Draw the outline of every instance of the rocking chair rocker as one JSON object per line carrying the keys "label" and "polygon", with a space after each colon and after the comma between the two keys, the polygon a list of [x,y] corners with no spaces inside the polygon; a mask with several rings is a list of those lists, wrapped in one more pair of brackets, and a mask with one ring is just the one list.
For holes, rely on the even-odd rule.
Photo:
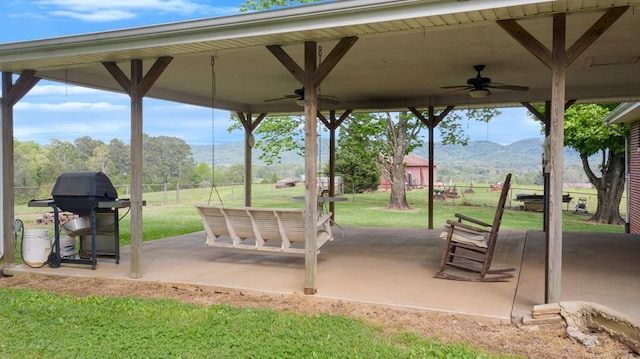
{"label": "rocking chair rocker", "polygon": [[[492,259],[497,239],[502,216],[510,186],[511,174],[508,174],[504,182],[492,225],[460,214],[455,214],[456,220],[447,220],[446,229],[440,236],[446,239],[446,246],[443,252],[440,268],[435,274],[434,278],[480,282],[491,282],[506,281],[513,277],[514,268],[490,269]],[[453,267],[464,271],[473,272],[480,275],[466,276],[444,273],[446,266]]]}

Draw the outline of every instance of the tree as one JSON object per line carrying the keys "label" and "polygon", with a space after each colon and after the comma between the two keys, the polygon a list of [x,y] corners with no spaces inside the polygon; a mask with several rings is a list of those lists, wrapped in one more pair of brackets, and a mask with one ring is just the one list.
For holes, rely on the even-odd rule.
{"label": "tree", "polygon": [[114,173],[109,173],[109,176],[113,178],[116,181],[122,182],[126,182],[128,178],[130,171],[130,146],[126,144],[118,139],[115,138],[110,141],[109,146],[109,160],[113,167]]}
{"label": "tree", "polygon": [[376,167],[371,161],[371,158],[362,150],[358,150],[359,146],[355,143],[347,136],[341,136],[338,142],[337,152],[336,150],[335,170],[343,179],[344,188],[346,193],[358,193],[370,190],[375,190],[378,186],[380,182],[380,173]]}
{"label": "tree", "polygon": [[43,171],[46,161],[46,150],[34,141],[21,142],[16,140],[14,143],[14,159],[16,164],[14,175],[14,183],[16,188],[15,197],[17,201],[27,200],[37,198],[45,198],[51,194],[44,192],[40,189],[43,184]]}
{"label": "tree", "polygon": [[[379,113],[375,114],[365,113],[352,114],[343,124],[340,134],[341,140],[347,135],[353,139],[341,143],[350,147],[343,150],[358,150],[367,153],[372,162],[389,183],[391,187],[389,209],[409,209],[405,188],[405,169],[404,156],[422,144],[422,139],[419,135],[422,123],[412,114],[404,112],[393,116],[389,113]],[[297,117],[278,116],[265,118],[256,130],[257,140],[255,147],[262,150],[261,159],[268,163],[278,162],[283,151],[296,151],[302,154],[304,150],[304,133],[303,118]],[[463,117],[473,120],[487,122],[500,113],[497,109],[485,108],[453,111],[439,124],[443,144],[468,144],[468,139],[461,124]],[[239,123],[235,123],[229,130],[240,128]]]}
{"label": "tree", "polygon": [[240,4],[240,12],[246,12],[264,10],[270,9],[276,7],[286,7],[291,6],[297,3],[307,3],[320,2],[323,0],[261,0],[257,1],[251,0],[246,0],[245,3]]}
{"label": "tree", "polygon": [[404,112],[397,113],[393,115],[388,112],[383,113],[358,113],[350,117],[345,123],[341,135],[349,136],[359,147],[363,151],[370,157],[371,161],[386,180],[390,183],[391,189],[388,208],[401,210],[410,208],[406,198],[405,179],[406,181],[404,156],[419,145],[418,138],[420,123],[416,117]]}
{"label": "tree", "polygon": [[[589,181],[597,189],[597,209],[589,221],[612,224],[624,224],[624,220],[620,215],[619,207],[624,190],[625,180],[625,164],[624,160],[625,140],[629,132],[627,124],[616,124],[606,125],[603,119],[616,105],[606,105],[590,104],[588,105],[574,105],[565,111],[564,134],[564,145],[572,148],[579,152],[583,167]],[[588,158],[598,153],[602,154],[599,166],[600,178],[591,167]]]}
{"label": "tree", "polygon": [[[390,183],[391,189],[389,208],[398,209],[406,209],[410,208],[406,199],[405,182],[405,171],[404,156],[421,144],[417,141],[420,128],[420,123],[414,115],[405,113],[398,114],[395,122],[389,113],[383,114],[363,114],[352,116],[355,121],[351,123],[352,130],[347,129],[351,136],[358,138],[362,150],[368,153],[374,164]],[[264,119],[255,134],[263,136],[254,146],[264,151],[260,158],[269,164],[280,159],[280,154],[284,151],[299,150],[303,147],[298,139],[303,136],[295,136],[302,132],[301,120],[285,116]],[[246,0],[240,7],[240,12],[263,10],[275,7],[285,7],[300,3],[322,2],[324,0]],[[458,143],[466,145],[468,138],[461,135],[461,127],[455,122],[451,120],[442,124],[444,134],[448,136],[442,143]],[[493,115],[500,112],[496,110],[474,110],[480,115],[476,119],[489,121]],[[235,125],[230,127],[229,131],[240,128],[239,120]]]}
{"label": "tree", "polygon": [[84,136],[74,140],[74,144],[76,149],[76,157],[79,164],[78,167],[80,167],[88,161],[94,154],[94,150],[98,147],[105,144],[101,141],[92,139],[90,136]]}
{"label": "tree", "polygon": [[49,145],[45,146],[46,150],[47,160],[42,172],[43,183],[54,183],[56,178],[62,173],[65,172],[77,171],[76,165],[78,164],[77,157],[77,153],[74,145],[70,142],[53,139]]}
{"label": "tree", "polygon": [[195,167],[191,147],[182,139],[175,137],[163,136],[153,137],[145,134],[143,140],[143,164],[145,167],[145,181],[153,183],[176,183],[182,178],[190,178]]}

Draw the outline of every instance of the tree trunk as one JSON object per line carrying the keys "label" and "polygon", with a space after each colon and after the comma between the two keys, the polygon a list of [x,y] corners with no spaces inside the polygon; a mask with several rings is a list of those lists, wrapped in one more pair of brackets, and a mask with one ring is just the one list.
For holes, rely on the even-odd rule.
{"label": "tree trunk", "polygon": [[597,191],[597,208],[595,213],[589,220],[593,222],[619,225],[624,224],[624,219],[621,217],[619,209],[622,196],[624,192],[625,178],[625,168],[624,157],[616,154],[608,150],[608,157],[602,167],[602,176],[598,177],[593,173],[590,167],[586,155],[580,154],[584,170],[591,184],[593,184]]}
{"label": "tree trunk", "polygon": [[408,204],[406,196],[405,177],[405,169],[404,165],[402,161],[403,155],[399,162],[400,163],[394,162],[391,168],[391,172],[389,180],[391,188],[391,192],[388,207],[389,209],[404,210],[412,208]]}

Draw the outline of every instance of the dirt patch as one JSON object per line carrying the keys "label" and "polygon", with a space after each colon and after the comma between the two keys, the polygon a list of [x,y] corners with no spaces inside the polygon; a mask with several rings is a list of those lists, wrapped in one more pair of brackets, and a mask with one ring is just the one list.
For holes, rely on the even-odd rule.
{"label": "dirt patch", "polygon": [[635,358],[627,347],[603,333],[597,334],[600,345],[593,347],[586,347],[575,342],[567,336],[563,328],[535,328],[521,329],[514,326],[495,326],[482,324],[465,318],[447,314],[393,310],[385,307],[323,299],[311,296],[293,295],[251,294],[229,289],[191,285],[97,278],[65,277],[26,273],[0,279],[0,287],[13,288],[32,288],[55,293],[82,296],[105,296],[109,297],[130,296],[149,298],[168,298],[200,305],[209,305],[223,303],[241,307],[270,308],[281,311],[308,314],[324,313],[359,318],[383,328],[386,332],[391,334],[401,330],[417,332],[425,337],[434,337],[445,343],[469,343],[488,352],[516,355],[531,358]]}

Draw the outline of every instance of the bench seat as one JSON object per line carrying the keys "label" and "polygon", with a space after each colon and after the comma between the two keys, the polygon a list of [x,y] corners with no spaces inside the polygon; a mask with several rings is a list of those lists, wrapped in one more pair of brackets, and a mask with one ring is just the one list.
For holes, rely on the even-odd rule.
{"label": "bench seat", "polygon": [[[205,205],[195,205],[201,216],[206,233],[206,243],[211,246],[278,252],[295,253],[304,253],[305,232],[304,213],[302,209],[282,208],[248,207]],[[316,221],[317,237],[317,246],[318,250],[325,242],[333,240],[330,223],[331,214],[327,212]],[[301,243],[301,245],[292,246],[296,243]]]}

